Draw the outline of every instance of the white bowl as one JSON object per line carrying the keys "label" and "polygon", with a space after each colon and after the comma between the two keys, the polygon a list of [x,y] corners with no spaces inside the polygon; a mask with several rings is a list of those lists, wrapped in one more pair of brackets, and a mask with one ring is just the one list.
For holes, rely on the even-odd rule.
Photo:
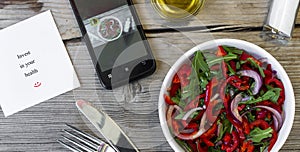
{"label": "white bowl", "polygon": [[283,125],[278,135],[278,139],[270,152],[275,152],[279,151],[284,144],[291,130],[293,123],[295,112],[295,100],[293,88],[289,78],[287,74],[283,68],[277,60],[271,55],[266,51],[260,47],[249,42],[233,39],[218,39],[203,43],[193,48],[187,52],[181,57],[175,63],[171,68],[167,74],[163,82],[162,87],[160,91],[158,109],[159,107],[159,113],[160,123],[164,134],[168,142],[172,148],[176,151],[184,151],[176,142],[171,134],[166,121],[166,106],[163,95],[167,93],[167,89],[171,84],[173,77],[180,67],[185,63],[189,62],[189,57],[191,57],[195,52],[199,50],[216,49],[220,45],[224,45],[231,46],[242,49],[257,58],[267,58],[268,62],[272,65],[272,69],[277,70],[278,78],[282,81],[285,88],[285,96],[284,111],[283,109],[284,115],[284,120]]}
{"label": "white bowl", "polygon": [[[113,16],[107,16],[100,19],[100,24],[98,25],[97,32],[100,37],[104,40],[110,42],[108,41],[113,41],[119,39],[123,32],[123,26],[121,21],[117,18]],[[100,31],[101,29],[102,22],[106,21],[106,20],[110,19],[111,19],[115,21],[119,24],[120,32],[120,33],[113,38],[109,39],[103,36]]]}

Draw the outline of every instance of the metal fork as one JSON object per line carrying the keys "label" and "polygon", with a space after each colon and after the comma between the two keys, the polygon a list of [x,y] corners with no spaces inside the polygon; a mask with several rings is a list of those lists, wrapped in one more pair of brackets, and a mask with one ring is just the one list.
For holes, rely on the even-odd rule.
{"label": "metal fork", "polygon": [[61,139],[56,140],[62,145],[70,150],[74,152],[114,152],[116,151],[112,148],[106,143],[99,139],[72,126],[68,124],[65,125],[67,125],[69,129],[68,130],[66,129],[62,130],[62,132]]}

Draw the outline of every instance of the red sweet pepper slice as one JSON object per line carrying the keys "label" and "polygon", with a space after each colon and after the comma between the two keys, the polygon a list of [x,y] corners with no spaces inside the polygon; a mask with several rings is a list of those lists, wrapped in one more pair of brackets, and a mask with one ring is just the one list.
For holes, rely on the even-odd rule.
{"label": "red sweet pepper slice", "polygon": [[206,138],[202,138],[202,141],[209,147],[215,146],[214,145],[214,143],[213,143],[209,140]]}
{"label": "red sweet pepper slice", "polygon": [[211,81],[209,81],[209,82],[206,86],[206,91],[205,95],[206,94],[204,102],[206,106],[207,107],[211,99],[212,95],[213,87],[215,87],[218,83],[217,79],[216,78],[215,76],[214,79],[213,77]]}
{"label": "red sweet pepper slice", "polygon": [[270,146],[269,144],[268,151],[270,152],[277,140],[278,136],[278,134],[274,128],[272,128],[273,130],[272,136],[270,142]]}
{"label": "red sweet pepper slice", "polygon": [[232,152],[237,149],[239,144],[239,140],[238,133],[236,131],[232,131],[232,132],[231,136],[230,134],[225,134],[225,136],[223,138],[223,143],[221,147],[221,149],[226,151],[227,152]]}
{"label": "red sweet pepper slice", "polygon": [[219,102],[218,100],[213,100],[215,101],[210,102],[210,105],[209,103],[206,110],[207,116],[207,120],[212,123],[214,123],[217,119],[217,117],[219,113],[219,111],[217,111],[217,112],[213,110],[215,107]]}
{"label": "red sweet pepper slice", "polygon": [[210,129],[209,129],[199,137],[203,138],[211,138],[209,137],[213,136],[217,129],[217,123],[215,122]]}
{"label": "red sweet pepper slice", "polygon": [[164,98],[166,103],[169,105],[173,105],[177,104],[173,101],[172,100],[170,97],[171,96],[169,96],[165,94],[164,93]]}
{"label": "red sweet pepper slice", "polygon": [[251,144],[250,144],[248,148],[247,147],[247,152],[253,152],[255,148],[255,146]]}
{"label": "red sweet pepper slice", "polygon": [[222,150],[226,150],[229,146],[232,139],[231,135],[228,133],[226,133],[223,138],[222,140],[222,144],[221,148]]}
{"label": "red sweet pepper slice", "polygon": [[228,76],[227,71],[228,73],[228,68],[225,62],[223,60],[221,63],[222,69],[222,73],[225,78],[229,77]]}
{"label": "red sweet pepper slice", "polygon": [[171,97],[174,97],[176,94],[181,85],[180,82],[180,80],[177,74],[176,74],[173,79],[172,82],[171,87],[169,92]]}
{"label": "red sweet pepper slice", "polygon": [[268,123],[265,121],[261,119],[258,119],[256,120],[251,123],[250,124],[250,128],[253,129],[254,127],[258,127],[264,130],[270,127]]}
{"label": "red sweet pepper slice", "polygon": [[248,58],[252,59],[255,63],[256,61],[256,65],[257,63],[260,67],[262,64],[262,62],[258,60],[249,54],[245,52],[243,52],[240,57],[240,61],[241,60],[245,61],[249,59]]}
{"label": "red sweet pepper slice", "polygon": [[227,56],[227,53],[222,46],[218,46],[218,49],[216,53],[216,56],[221,57],[225,56],[226,54]]}
{"label": "red sweet pepper slice", "polygon": [[[199,126],[197,123],[193,122],[188,122],[188,123],[185,121],[181,121],[182,125],[184,126],[184,130],[189,130],[190,129],[195,131],[198,130]],[[181,133],[186,133],[189,134],[187,132],[181,131]]]}
{"label": "red sweet pepper slice", "polygon": [[252,141],[251,140],[249,141],[244,141],[241,148],[240,147],[240,152],[246,152],[247,149],[247,152],[253,152],[255,147],[252,145]]}
{"label": "red sweet pepper slice", "polygon": [[180,81],[179,77],[176,73],[172,81],[173,84],[179,84],[180,82]]}
{"label": "red sweet pepper slice", "polygon": [[193,100],[188,103],[189,104],[185,106],[187,107],[184,108],[184,111],[188,111],[199,106],[199,100],[205,97],[207,95],[203,93],[204,94],[199,95]]}
{"label": "red sweet pepper slice", "polygon": [[226,152],[233,152],[236,148],[237,150],[237,148],[239,144],[239,140],[238,133],[236,131],[232,131],[232,137],[233,145],[229,148],[226,149]]}
{"label": "red sweet pepper slice", "polygon": [[235,124],[234,126],[236,129],[239,136],[240,141],[241,140],[245,140],[246,138],[243,132],[243,128],[238,125]]}
{"label": "red sweet pepper slice", "polygon": [[193,152],[196,152],[197,150],[197,145],[194,141],[190,140],[191,141],[187,141],[187,143]]}
{"label": "red sweet pepper slice", "polygon": [[275,109],[280,113],[282,113],[282,107],[270,101],[264,100],[266,101],[263,101],[259,103],[258,104],[258,105],[262,105],[274,108]]}
{"label": "red sweet pepper slice", "polygon": [[278,105],[280,105],[280,106],[284,103],[285,97],[284,90],[284,86],[282,82],[278,79],[274,77],[274,78],[264,80],[266,81],[264,82],[268,85],[274,86],[279,88],[281,89],[280,94],[280,96],[278,100]]}
{"label": "red sweet pepper slice", "polygon": [[237,76],[235,75],[233,76],[228,77],[226,81],[233,86],[242,91],[247,90],[250,88],[249,83],[243,82],[244,81]]}
{"label": "red sweet pepper slice", "polygon": [[208,151],[208,147],[207,146],[202,144],[204,142],[200,139],[199,138],[196,142],[197,147],[197,151],[200,152],[207,152]]}
{"label": "red sweet pepper slice", "polygon": [[221,100],[223,100],[224,105],[226,110],[227,110],[229,105],[228,104],[229,97],[226,96],[225,92],[227,84],[228,83],[224,80],[223,80],[219,83],[221,84],[220,87],[219,91],[220,90],[219,92]]}
{"label": "red sweet pepper slice", "polygon": [[260,111],[256,111],[256,118],[259,119],[265,119],[266,118],[268,113],[270,113],[265,109],[261,109]]}
{"label": "red sweet pepper slice", "polygon": [[253,69],[250,64],[246,63],[244,64],[242,64],[241,69],[244,70],[253,70]]}
{"label": "red sweet pepper slice", "polygon": [[[218,46],[218,49],[216,53],[216,56],[221,57],[228,55],[227,54],[227,53],[222,46]],[[225,62],[223,60],[221,63],[222,70],[221,68],[223,76],[226,78],[229,76],[227,74],[228,68]]]}
{"label": "red sweet pepper slice", "polygon": [[243,120],[243,126],[244,132],[246,135],[250,134],[250,125],[247,119],[244,117]]}
{"label": "red sweet pepper slice", "polygon": [[180,124],[176,121],[173,120],[172,123],[172,128],[174,132],[174,135],[178,138],[184,140],[188,139],[192,139],[192,137],[195,133],[196,134],[197,131],[195,131],[192,133],[188,134],[184,134],[180,133]]}
{"label": "red sweet pepper slice", "polygon": [[181,126],[180,125],[177,121],[173,120],[172,123],[171,129],[172,129],[175,136],[180,139],[189,141],[190,140],[195,140],[198,136],[198,134],[200,130],[195,130],[191,133],[185,134],[187,133],[180,133]]}
{"label": "red sweet pepper slice", "polygon": [[188,85],[190,81],[188,80],[190,79],[188,79],[192,71],[192,69],[190,65],[184,64],[179,70],[177,73],[178,76],[181,83],[181,87],[184,87]]}
{"label": "red sweet pepper slice", "polygon": [[273,76],[273,75],[272,71],[266,70],[263,71],[265,75],[265,78],[263,79],[267,80],[271,79]]}
{"label": "red sweet pepper slice", "polygon": [[248,146],[249,146],[249,143],[245,141],[244,141],[240,149],[240,152],[245,152],[246,151]]}
{"label": "red sweet pepper slice", "polygon": [[237,70],[236,66],[236,62],[232,60],[229,62],[229,64],[234,71],[236,72],[236,68]]}

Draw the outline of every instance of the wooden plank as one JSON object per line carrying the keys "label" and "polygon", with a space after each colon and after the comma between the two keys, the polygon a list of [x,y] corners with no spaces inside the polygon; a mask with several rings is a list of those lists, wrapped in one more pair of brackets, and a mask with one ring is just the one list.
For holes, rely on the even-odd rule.
{"label": "wooden plank", "polygon": [[174,22],[163,19],[153,10],[151,5],[148,0],[147,3],[139,3],[135,5],[139,13],[142,22],[145,26],[146,29],[153,29],[166,28],[170,27],[175,28],[184,26],[185,27],[210,26],[228,26],[232,25],[245,26],[251,27],[252,26],[256,27],[258,26],[262,26],[264,20],[266,16],[268,8],[268,0],[258,1],[242,1],[238,0],[230,1],[220,0],[222,1],[206,1],[204,6],[198,14],[194,17],[190,19],[181,21]]}
{"label": "wooden plank", "polygon": [[[153,9],[149,1],[141,0],[143,1],[134,0],[135,6],[142,22],[146,30],[154,30],[174,28],[196,28],[208,27],[216,30],[239,28],[261,28],[268,12],[269,0],[256,0],[252,1],[240,0],[226,1],[228,0],[210,1],[206,1],[205,5],[201,11],[197,16],[186,21],[171,22],[161,18]],[[70,5],[68,0],[0,0],[0,28],[4,28],[8,26],[16,23],[48,9],[52,10],[60,32],[64,40],[66,40],[80,37],[81,35]],[[300,12],[297,18],[297,23],[300,24]]]}
{"label": "wooden plank", "polygon": [[58,27],[63,39],[65,40],[80,37],[81,35],[79,29],[68,0],[0,0],[0,28],[4,28],[35,15],[43,11],[48,10],[50,9],[52,12]]}

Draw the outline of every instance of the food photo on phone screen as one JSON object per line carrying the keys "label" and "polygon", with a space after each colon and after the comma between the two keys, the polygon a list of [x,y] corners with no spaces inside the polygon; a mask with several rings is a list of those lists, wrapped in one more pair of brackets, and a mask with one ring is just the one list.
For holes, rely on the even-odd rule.
{"label": "food photo on phone screen", "polygon": [[132,2],[125,0],[70,0],[74,12],[83,36],[83,40],[85,41],[94,64],[101,83],[105,88],[112,89],[112,86],[118,86],[130,83],[131,81],[136,80],[154,73],[156,65],[152,52],[139,20]]}

